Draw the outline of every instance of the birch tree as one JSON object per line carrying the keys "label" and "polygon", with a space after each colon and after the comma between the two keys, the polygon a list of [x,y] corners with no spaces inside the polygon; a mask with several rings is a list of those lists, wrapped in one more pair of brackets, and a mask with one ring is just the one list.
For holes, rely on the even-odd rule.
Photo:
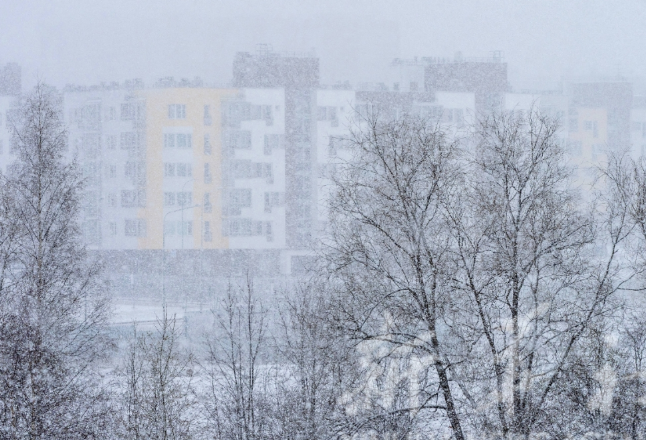
{"label": "birch tree", "polygon": [[209,381],[205,407],[210,431],[217,438],[236,440],[252,440],[267,438],[271,431],[270,414],[267,389],[267,371],[263,369],[262,362],[269,352],[267,332],[267,310],[255,295],[252,279],[248,278],[245,286],[236,288],[229,285],[226,296],[213,312],[213,330],[207,334],[206,343],[207,356],[205,366]]}
{"label": "birch tree", "polygon": [[163,314],[157,321],[155,331],[138,333],[136,327],[128,348],[125,363],[121,370],[123,429],[121,433],[124,438],[140,440],[181,440],[195,438],[200,431],[199,414],[196,394],[193,388],[195,369],[194,359],[191,353],[181,347],[175,317],[168,317],[165,307]]}
{"label": "birch tree", "polygon": [[464,189],[447,210],[453,224],[454,246],[456,257],[456,287],[467,294],[459,305],[461,327],[454,328],[473,362],[466,362],[454,368],[463,388],[471,390],[464,400],[469,403],[475,425],[485,429],[490,435],[505,438],[527,437],[551,426],[550,416],[564,373],[592,326],[609,313],[609,301],[624,284],[618,256],[631,228],[627,221],[628,211],[614,196],[600,199],[596,210],[588,209],[580,197],[572,188],[571,171],[556,138],[558,123],[533,110],[523,114],[517,112],[495,113],[483,119],[477,129],[475,151],[467,170]]}
{"label": "birch tree", "polygon": [[324,244],[331,284],[335,292],[334,314],[337,325],[363,349],[377,348],[371,363],[377,364],[395,353],[412,355],[423,363],[413,382],[425,385],[413,391],[404,407],[389,408],[389,414],[401,413],[436,418],[435,413],[442,413],[452,435],[458,440],[465,438],[460,410],[457,406],[456,389],[451,377],[452,354],[445,331],[451,320],[451,253],[444,213],[445,198],[450,197],[460,176],[458,164],[458,144],[433,123],[407,114],[397,119],[384,119],[375,114],[367,117],[345,142],[352,158],[339,166],[339,171],[333,177],[333,196],[329,204],[330,234]]}
{"label": "birch tree", "polygon": [[107,313],[107,304],[100,280],[100,266],[89,261],[82,244],[79,223],[79,198],[83,183],[76,163],[65,160],[67,136],[62,121],[60,97],[44,84],[38,84],[32,93],[22,99],[11,120],[12,143],[17,159],[2,180],[0,199],[3,203],[1,215],[3,250],[0,313],[0,428],[3,438],[94,438],[104,436],[105,396],[100,390],[95,367],[106,351],[103,328]]}

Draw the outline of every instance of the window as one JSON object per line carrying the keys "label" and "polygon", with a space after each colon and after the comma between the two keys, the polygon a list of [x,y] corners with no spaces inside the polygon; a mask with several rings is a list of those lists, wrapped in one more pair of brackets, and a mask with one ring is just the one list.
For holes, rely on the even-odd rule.
{"label": "window", "polygon": [[239,219],[228,219],[223,222],[223,235],[228,236],[252,236],[252,223],[251,219],[247,218],[241,218]]}
{"label": "window", "polygon": [[210,126],[212,123],[212,118],[210,112],[210,105],[205,105],[204,108],[204,125],[206,126]]}
{"label": "window", "polygon": [[188,235],[192,235],[192,221],[180,221],[178,222],[177,223],[177,230],[180,235],[184,235],[184,236]]}
{"label": "window", "polygon": [[192,134],[170,134],[164,134],[164,148],[177,148],[188,149],[192,148]]}
{"label": "window", "polygon": [[329,107],[328,110],[328,118],[331,122],[331,126],[333,127],[337,127],[339,122],[338,123],[337,111],[336,107]]}
{"label": "window", "polygon": [[261,177],[266,179],[267,183],[272,184],[273,184],[273,179],[272,164],[270,163],[263,163],[262,166],[262,172]]}
{"label": "window", "polygon": [[186,106],[182,104],[172,104],[170,105],[169,106],[169,119],[185,119],[186,117]]}
{"label": "window", "polygon": [[109,136],[106,136],[105,144],[106,142],[106,147],[108,150],[112,150],[116,149],[116,136],[112,135],[108,135]]}
{"label": "window", "polygon": [[272,224],[271,222],[266,222],[265,225],[265,234],[267,238],[267,241],[273,241]]}
{"label": "window", "polygon": [[175,135],[173,134],[164,134],[164,147],[167,148],[174,148],[175,146]]}
{"label": "window", "polygon": [[204,224],[204,241],[207,242],[211,242],[212,240],[212,234],[211,230],[210,223],[209,221],[205,221]]}
{"label": "window", "polygon": [[229,195],[229,204],[233,206],[240,207],[251,207],[251,188],[240,188],[238,189],[234,189],[230,190]]}
{"label": "window", "polygon": [[212,211],[212,206],[210,198],[210,193],[206,193],[204,194],[203,209],[204,213],[211,213]]}
{"label": "window", "polygon": [[267,134],[264,138],[264,155],[270,155],[274,149],[279,149],[283,147],[282,136],[277,134]]}
{"label": "window", "polygon": [[108,176],[110,178],[116,178],[117,176],[117,167],[114,163],[113,165],[109,165]]}
{"label": "window", "polygon": [[204,180],[205,184],[210,184],[212,181],[212,177],[210,171],[210,167],[209,163],[205,163],[204,166]]}
{"label": "window", "polygon": [[117,234],[117,227],[116,222],[109,222],[109,231],[111,236],[116,236]]}
{"label": "window", "polygon": [[263,106],[263,119],[264,119],[267,126],[272,126],[273,124],[273,118],[272,107],[270,106]]}
{"label": "window", "polygon": [[192,165],[187,163],[178,163],[176,164],[176,168],[177,176],[180,177],[191,177],[192,175]]}
{"label": "window", "polygon": [[2,126],[2,120],[3,122],[2,114],[1,112],[0,115],[0,126]]}
{"label": "window", "polygon": [[124,232],[125,236],[134,237],[145,237],[146,233],[146,226],[145,219],[125,219]]}
{"label": "window", "polygon": [[114,107],[107,107],[105,113],[105,120],[108,121],[112,121],[116,119],[116,111]]}
{"label": "window", "polygon": [[320,121],[325,121],[327,118],[327,107],[321,106],[320,105],[317,109],[317,120]]}
{"label": "window", "polygon": [[165,192],[164,195],[164,205],[167,206],[174,206],[175,204],[175,193],[171,192]]}
{"label": "window", "polygon": [[165,221],[164,224],[164,235],[192,235],[192,221]]}
{"label": "window", "polygon": [[192,177],[192,164],[188,163],[164,163],[164,177]]}
{"label": "window", "polygon": [[122,132],[120,135],[120,148],[124,150],[129,150],[134,148],[136,144],[136,133],[134,132]]}
{"label": "window", "polygon": [[210,136],[209,134],[205,134],[204,137],[204,154],[207,155],[211,155],[212,150],[210,142]]}
{"label": "window", "polygon": [[278,207],[283,206],[284,202],[284,195],[279,192],[264,192],[264,212],[270,213],[274,207]]}
{"label": "window", "polygon": [[123,103],[125,104],[121,104],[121,119],[122,121],[133,120],[135,119],[135,106],[131,103]]}
{"label": "window", "polygon": [[117,205],[117,197],[115,193],[109,193],[108,196],[107,201],[108,199],[108,206],[111,207],[116,207]]}
{"label": "window", "polygon": [[125,208],[141,207],[145,207],[146,203],[146,199],[145,190],[139,189],[141,190],[123,190],[121,193],[121,206]]}
{"label": "window", "polygon": [[0,139],[0,154],[3,154],[3,140]]}
{"label": "window", "polygon": [[255,222],[248,218],[238,218],[236,219],[228,219],[223,222],[223,235],[228,236],[244,236],[263,235],[263,227],[266,227],[266,222]]}
{"label": "window", "polygon": [[176,196],[177,204],[182,207],[191,205],[192,203],[192,192],[178,192]]}
{"label": "window", "polygon": [[225,144],[227,148],[238,149],[251,149],[251,132],[247,130],[230,130],[226,132],[225,139]]}
{"label": "window", "polygon": [[130,178],[133,184],[140,185],[144,185],[146,181],[146,165],[144,161],[134,162],[130,161],[125,163],[125,169],[124,173],[125,177]]}
{"label": "window", "polygon": [[317,109],[317,121],[331,121],[331,126],[335,127],[338,126],[338,122],[337,109],[336,107],[327,107],[319,106]]}
{"label": "window", "polygon": [[177,134],[176,137],[176,144],[177,148],[188,149],[192,148],[191,141],[191,135],[189,134]]}

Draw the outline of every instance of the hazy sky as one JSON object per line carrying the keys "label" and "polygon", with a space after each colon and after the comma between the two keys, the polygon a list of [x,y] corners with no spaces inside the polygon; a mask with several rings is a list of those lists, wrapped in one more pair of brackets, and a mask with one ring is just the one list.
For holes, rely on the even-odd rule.
{"label": "hazy sky", "polygon": [[0,63],[15,61],[22,65],[26,86],[40,78],[59,86],[69,83],[86,84],[140,77],[148,84],[162,76],[189,77],[199,76],[209,83],[225,84],[230,81],[232,59],[236,51],[254,51],[257,43],[270,44],[277,51],[315,51],[320,58],[323,83],[349,80],[354,83],[385,80],[385,71],[393,57],[434,56],[452,57],[457,50],[465,56],[487,56],[492,50],[502,50],[509,65],[510,83],[516,88],[539,86],[557,82],[562,76],[617,75],[646,78],[646,0],[443,0],[400,0],[396,1],[324,0],[229,1],[213,0],[0,0]]}

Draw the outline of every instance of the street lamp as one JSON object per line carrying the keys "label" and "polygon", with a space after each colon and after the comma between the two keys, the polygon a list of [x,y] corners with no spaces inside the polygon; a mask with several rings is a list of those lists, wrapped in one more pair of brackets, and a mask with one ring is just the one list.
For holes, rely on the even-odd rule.
{"label": "street lamp", "polygon": [[181,211],[182,213],[182,223],[181,227],[182,239],[183,237],[183,212],[185,209],[189,209],[197,207],[200,207],[199,203],[191,206],[185,206],[168,212],[163,216],[162,229],[162,286],[163,306],[166,306],[165,281],[165,246],[166,224],[166,218],[169,214]]}

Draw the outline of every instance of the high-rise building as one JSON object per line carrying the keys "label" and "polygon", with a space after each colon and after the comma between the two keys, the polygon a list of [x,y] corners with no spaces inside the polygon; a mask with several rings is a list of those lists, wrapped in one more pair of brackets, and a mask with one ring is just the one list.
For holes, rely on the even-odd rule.
{"label": "high-rise building", "polygon": [[288,248],[296,250],[308,250],[313,246],[313,232],[315,228],[315,208],[313,171],[313,159],[316,155],[315,132],[316,90],[319,86],[319,60],[311,54],[283,54],[272,52],[267,46],[262,46],[255,54],[245,53],[238,53],[234,59],[233,72],[233,86],[241,88],[259,87],[268,88],[280,87],[284,89],[285,151],[285,164],[286,174],[285,200],[286,242]]}
{"label": "high-rise building", "polygon": [[0,68],[0,96],[18,96],[21,92],[21,67],[15,63],[9,63]]}
{"label": "high-rise building", "polygon": [[70,126],[70,144],[80,157],[87,183],[83,206],[84,230],[87,244],[94,249],[281,249],[285,247],[284,201],[285,197],[284,94],[282,89],[173,88],[94,90],[65,92],[65,110]]}
{"label": "high-rise building", "polygon": [[603,137],[603,148],[616,151],[627,148],[630,144],[630,125],[633,94],[633,88],[632,83],[623,80],[611,81],[593,81],[584,82],[579,81],[568,83],[565,92],[570,101],[571,122],[578,121],[577,125],[572,124],[571,132],[580,132],[592,131],[592,139],[600,139],[594,135],[596,122],[596,132],[603,126],[604,133],[607,129],[607,136]]}
{"label": "high-rise building", "polygon": [[454,58],[430,57],[415,58],[411,60],[395,59],[391,65],[391,75],[393,80],[393,90],[404,92],[420,92],[433,93],[437,91],[463,93],[473,93],[475,97],[475,104],[477,112],[485,112],[491,108],[498,107],[502,104],[504,94],[510,91],[507,75],[507,67],[501,51],[494,51],[491,57],[463,57],[461,53],[457,53]]}

